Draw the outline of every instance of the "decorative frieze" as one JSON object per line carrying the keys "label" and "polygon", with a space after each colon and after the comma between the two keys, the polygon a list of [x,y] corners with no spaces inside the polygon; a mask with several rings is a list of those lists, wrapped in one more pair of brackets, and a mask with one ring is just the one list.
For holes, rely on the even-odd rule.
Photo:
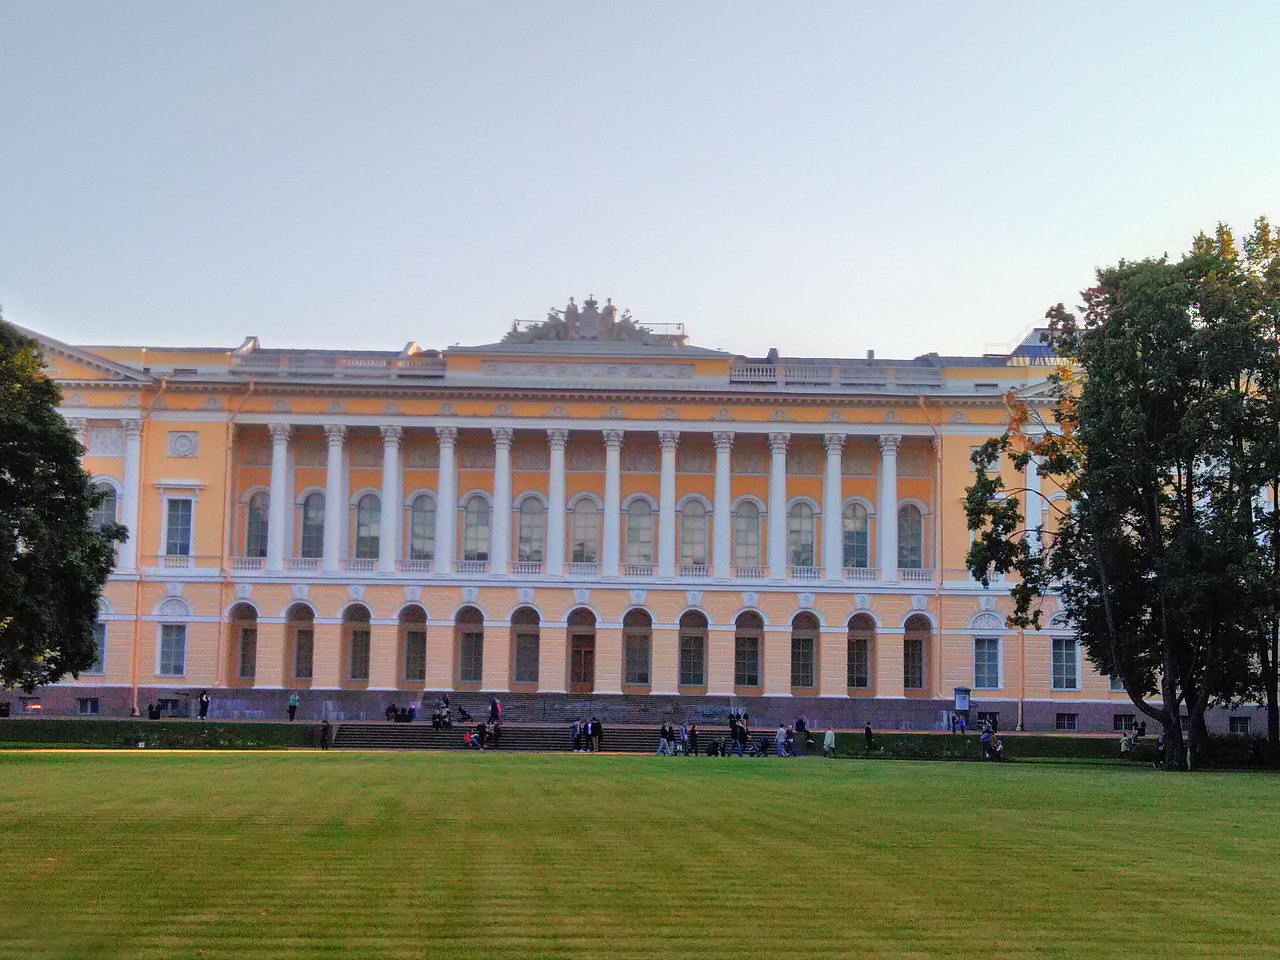
{"label": "decorative frieze", "polygon": [[87,453],[91,456],[114,457],[121,457],[124,453],[124,431],[122,427],[105,425],[90,425],[87,430]]}

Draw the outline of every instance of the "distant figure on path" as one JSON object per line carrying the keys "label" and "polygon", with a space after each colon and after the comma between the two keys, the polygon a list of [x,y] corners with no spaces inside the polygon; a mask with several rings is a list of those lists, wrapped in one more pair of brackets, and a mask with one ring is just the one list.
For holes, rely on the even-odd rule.
{"label": "distant figure on path", "polygon": [[691,755],[695,756],[698,755],[698,738],[697,725],[693,724],[689,729],[688,734],[688,744],[687,748]]}
{"label": "distant figure on path", "polygon": [[980,736],[981,758],[984,761],[991,759],[991,748],[992,734],[989,725],[985,724],[983,730]]}
{"label": "distant figure on path", "polygon": [[836,751],[836,739],[834,730],[829,726],[824,736],[823,747],[823,753],[824,757],[834,758]]}
{"label": "distant figure on path", "polygon": [[678,742],[680,746],[680,752],[684,755],[688,756],[688,728],[683,721],[679,727],[678,738]]}
{"label": "distant figure on path", "polygon": [[776,749],[778,757],[786,757],[786,746],[787,732],[785,726],[780,722],[775,738]]}
{"label": "distant figure on path", "polygon": [[602,725],[597,717],[592,717],[592,735],[594,742],[594,750],[599,753],[602,749]]}
{"label": "distant figure on path", "polygon": [[328,750],[330,746],[331,730],[330,722],[326,719],[323,719],[320,729],[320,746],[322,750]]}
{"label": "distant figure on path", "polygon": [[873,746],[873,736],[872,727],[870,722],[868,719],[864,729],[865,749],[869,752]]}
{"label": "distant figure on path", "polygon": [[573,752],[580,752],[581,748],[582,723],[580,718],[576,718],[570,726],[570,732],[572,748]]}
{"label": "distant figure on path", "polygon": [[202,690],[198,700],[199,706],[199,718],[203,720],[207,718],[209,708],[211,700],[207,690]]}
{"label": "distant figure on path", "polygon": [[501,711],[501,706],[498,699],[495,697],[491,699],[489,707],[489,723],[495,723],[500,719]]}
{"label": "distant figure on path", "polygon": [[295,692],[289,695],[287,709],[289,721],[294,722],[299,703],[299,695]]}

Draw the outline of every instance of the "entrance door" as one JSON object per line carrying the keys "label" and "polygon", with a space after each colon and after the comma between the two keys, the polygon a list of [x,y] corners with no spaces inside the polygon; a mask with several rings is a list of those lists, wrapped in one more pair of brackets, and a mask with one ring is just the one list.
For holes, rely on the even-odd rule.
{"label": "entrance door", "polygon": [[573,634],[571,641],[570,687],[572,693],[590,693],[594,687],[594,633]]}

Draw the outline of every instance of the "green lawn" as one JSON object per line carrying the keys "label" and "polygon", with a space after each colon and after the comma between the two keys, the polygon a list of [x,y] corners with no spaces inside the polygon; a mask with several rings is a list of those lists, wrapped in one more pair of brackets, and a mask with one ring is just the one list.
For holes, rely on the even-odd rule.
{"label": "green lawn", "polygon": [[287,753],[20,753],[0,753],[0,957],[271,958],[455,957],[804,958],[1280,957],[1280,778],[1269,774],[1164,774],[1139,769],[900,762],[736,760],[570,755]]}

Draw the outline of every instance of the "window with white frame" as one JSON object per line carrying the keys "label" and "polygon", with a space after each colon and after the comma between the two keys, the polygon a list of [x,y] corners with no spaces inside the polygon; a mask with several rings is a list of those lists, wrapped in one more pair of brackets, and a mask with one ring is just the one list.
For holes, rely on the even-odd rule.
{"label": "window with white frame", "polygon": [[323,555],[325,511],[325,495],[317,490],[305,495],[302,503],[300,531],[299,556],[305,559],[320,559]]}
{"label": "window with white frame", "polygon": [[861,614],[851,619],[848,631],[847,670],[847,686],[853,688],[870,688],[870,662],[871,644],[874,637],[874,624],[868,616]]}
{"label": "window with white frame", "polygon": [[265,558],[267,554],[269,511],[269,495],[264,491],[259,491],[248,497],[245,536],[245,556],[251,558]]}
{"label": "window with white frame", "polygon": [[1000,679],[1000,642],[998,638],[974,638],[974,687],[978,689],[997,689],[1001,686]]}
{"label": "window with white frame", "polygon": [[356,510],[355,541],[355,559],[369,560],[378,559],[380,545],[381,502],[379,496],[373,493],[367,493],[358,498]]}
{"label": "window with white frame", "polygon": [[584,497],[580,499],[574,504],[571,527],[571,562],[576,563],[592,564],[599,562],[600,520],[600,512],[595,502]]}
{"label": "window with white frame", "polygon": [[1118,713],[1113,715],[1113,731],[1118,732],[1129,733],[1133,732],[1136,726],[1134,713]]}
{"label": "window with white frame", "polygon": [[105,481],[96,481],[93,487],[102,494],[102,498],[91,514],[91,522],[94,530],[100,530],[107,524],[117,522],[118,512],[118,496],[114,485]]}
{"label": "window with white frame", "polygon": [[185,661],[187,630],[186,624],[161,624],[160,631],[158,665],[157,674],[163,676],[183,676],[185,672]]}
{"label": "window with white frame", "polygon": [[816,653],[818,630],[818,623],[811,615],[802,613],[795,618],[792,627],[791,654],[791,684],[793,688],[813,688],[816,683]]}
{"label": "window with white frame", "polygon": [[707,627],[705,618],[697,612],[691,611],[682,616],[679,626],[679,685],[700,687],[706,684],[706,649]]}
{"label": "window with white frame", "polygon": [[680,564],[687,566],[707,565],[708,525],[708,517],[706,507],[700,500],[690,499],[685,502],[682,508],[680,518]]}
{"label": "window with white frame", "polygon": [[815,565],[815,554],[816,538],[815,515],[813,507],[805,501],[798,501],[791,506],[788,516],[788,552],[789,564],[794,567],[811,567]]}
{"label": "window with white frame", "polygon": [[540,562],[544,561],[546,530],[546,510],[541,500],[533,496],[526,496],[520,505],[518,519],[517,542],[517,560],[521,562]]}
{"label": "window with white frame", "polygon": [[733,566],[740,568],[754,568],[761,566],[761,516],[759,507],[754,501],[744,500],[738,504],[733,517]]}
{"label": "window with white frame", "polygon": [[489,561],[490,553],[491,510],[488,502],[481,494],[474,494],[465,501],[463,508],[463,560],[477,562]]}
{"label": "window with white frame", "polygon": [[193,519],[194,500],[188,497],[171,497],[166,500],[165,555],[175,557],[188,557],[192,555]]}
{"label": "window with white frame", "polygon": [[848,568],[868,568],[870,553],[869,530],[869,514],[865,505],[858,502],[851,502],[845,506],[843,513],[842,531],[843,547],[843,567]]}
{"label": "window with white frame", "polygon": [[1076,639],[1072,637],[1052,637],[1052,688],[1062,690],[1079,689],[1078,646]]}
{"label": "window with white frame", "polygon": [[410,507],[409,539],[408,546],[408,559],[416,561],[429,561],[434,559],[434,545],[436,514],[435,500],[431,495],[423,493],[414,498]]}
{"label": "window with white frame", "polygon": [[903,569],[922,569],[924,565],[923,514],[915,504],[905,504],[899,508],[898,517],[899,532],[898,553],[898,566]]}
{"label": "window with white frame", "polygon": [[625,547],[626,563],[632,565],[650,565],[653,561],[653,509],[651,503],[643,498],[635,498],[628,504],[626,514],[626,542]]}
{"label": "window with white frame", "polygon": [[1078,728],[1078,713],[1056,713],[1055,724],[1055,730],[1059,732],[1075,732]]}
{"label": "window with white frame", "polygon": [[93,664],[84,672],[88,674],[101,674],[105,672],[106,645],[107,635],[107,624],[103,621],[96,621],[92,628],[92,639],[95,650],[95,658]]}
{"label": "window with white frame", "polygon": [[95,697],[81,697],[77,699],[77,712],[81,715],[98,715],[100,711],[100,705],[99,698]]}
{"label": "window with white frame", "polygon": [[1228,718],[1229,730],[1229,734],[1248,735],[1251,733],[1251,717],[1247,716],[1231,716]]}

